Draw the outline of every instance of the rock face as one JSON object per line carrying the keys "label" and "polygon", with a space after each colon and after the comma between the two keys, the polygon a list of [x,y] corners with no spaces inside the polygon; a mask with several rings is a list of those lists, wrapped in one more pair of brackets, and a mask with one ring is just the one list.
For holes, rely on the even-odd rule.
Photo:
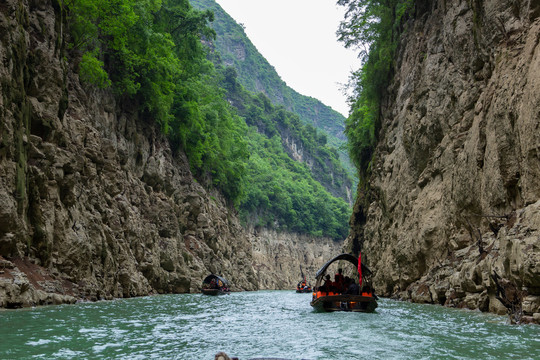
{"label": "rock face", "polygon": [[311,285],[315,285],[315,273],[331,258],[341,253],[343,243],[328,239],[283,233],[279,233],[263,229],[259,231],[250,230],[253,247],[253,256],[255,272],[260,289],[294,289],[301,279],[302,272]]}
{"label": "rock face", "polygon": [[[218,195],[211,197],[192,177],[184,154],[173,154],[166,140],[153,125],[151,119],[138,118],[136,114],[120,109],[107,92],[82,88],[73,69],[76,65],[64,60],[61,13],[46,1],[27,2],[9,1],[1,8],[2,60],[0,67],[2,121],[0,155],[1,166],[0,255],[10,259],[0,279],[9,284],[3,306],[16,305],[17,291],[22,294],[46,289],[45,285],[21,279],[19,289],[12,287],[18,272],[23,272],[16,259],[30,260],[44,277],[71,284],[64,292],[75,297],[91,299],[136,296],[152,293],[172,293],[196,291],[205,275],[213,271],[229,278],[236,289],[256,289],[251,258],[251,246],[246,233]],[[30,296],[24,302],[41,303],[40,296]]]}
{"label": "rock face", "polygon": [[333,163],[329,157],[319,151],[305,151],[304,146],[301,140],[289,133],[289,131],[277,125],[283,138],[283,145],[290,157],[299,162],[305,163],[310,169],[314,178],[332,195],[344,199],[352,208],[353,202],[352,190],[353,185],[351,180],[340,163]]}
{"label": "rock face", "polygon": [[374,281],[379,293],[404,299],[501,312],[506,310],[496,298],[497,287],[492,277],[494,272],[520,289],[525,316],[540,312],[540,139],[540,5],[539,1],[519,2],[506,0],[470,1],[418,1],[413,18],[404,25],[405,33],[399,45],[393,79],[382,106],[382,126],[370,177],[359,190],[360,195],[354,209],[348,247],[362,249],[376,273]]}
{"label": "rock face", "polygon": [[[0,307],[13,307],[124,297],[161,293],[197,292],[204,277],[210,273],[222,275],[232,282],[232,290],[255,290],[259,288],[258,263],[269,264],[259,253],[254,257],[251,243],[255,238],[241,227],[233,211],[226,207],[221,195],[209,193],[192,178],[185,154],[172,152],[167,141],[149,118],[145,119],[116,103],[109,92],[81,86],[75,71],[77,64],[65,49],[62,12],[55,1],[38,0],[24,1],[6,0],[0,8]],[[303,260],[305,254],[294,252]],[[292,285],[281,281],[278,286]],[[263,288],[272,282],[265,280]]]}

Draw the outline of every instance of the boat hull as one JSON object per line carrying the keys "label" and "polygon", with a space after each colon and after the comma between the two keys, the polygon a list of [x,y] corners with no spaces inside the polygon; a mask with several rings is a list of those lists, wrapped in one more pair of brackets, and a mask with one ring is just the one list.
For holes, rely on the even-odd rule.
{"label": "boat hull", "polygon": [[223,291],[219,289],[202,289],[202,294],[207,295],[216,296],[221,295],[225,295],[230,293],[230,291]]}
{"label": "boat hull", "polygon": [[378,305],[375,298],[370,296],[354,295],[334,295],[330,296],[321,296],[313,300],[310,304],[312,307],[318,311],[331,312],[337,311],[358,312],[374,312]]}

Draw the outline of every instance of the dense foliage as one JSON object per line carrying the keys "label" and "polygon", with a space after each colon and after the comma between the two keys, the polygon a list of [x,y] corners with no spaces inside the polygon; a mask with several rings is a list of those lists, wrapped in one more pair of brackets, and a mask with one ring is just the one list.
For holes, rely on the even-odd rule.
{"label": "dense foliage", "polygon": [[[345,170],[341,166],[338,153],[334,148],[327,145],[327,136],[308,124],[304,124],[296,114],[285,110],[283,106],[275,106],[263,93],[255,94],[246,91],[238,82],[235,68],[228,67],[220,70],[225,74],[223,78],[223,86],[228,92],[228,99],[235,106],[250,128],[248,135],[249,147],[251,155],[248,165],[246,193],[240,205],[240,215],[249,225],[274,228],[310,234],[318,236],[323,235],[342,240],[347,234],[350,209],[344,199],[332,196],[316,179],[322,179],[329,183],[333,181],[336,188],[343,188],[344,184],[340,182],[349,180]],[[309,168],[305,162],[295,161],[289,154],[290,150],[287,141],[295,143],[302,151],[304,158],[312,160]]]}
{"label": "dense foliage", "polygon": [[306,165],[292,160],[283,150],[281,139],[278,135],[269,138],[258,132],[256,128],[252,126],[248,136],[251,155],[248,167],[248,175],[245,179],[252,184],[246,190],[246,196],[240,205],[240,215],[250,225],[291,231],[319,236],[328,236],[338,240],[344,239],[347,235],[350,210],[346,202],[342,199],[333,197],[317,182],[312,177]]}
{"label": "dense foliage", "polygon": [[312,177],[320,183],[333,195],[348,201],[350,193],[346,192],[354,187],[352,181],[347,171],[342,165],[338,152],[333,146],[329,145],[327,135],[310,124],[303,123],[297,114],[288,111],[281,105],[273,105],[267,96],[262,93],[257,95],[245,90],[238,80],[237,70],[227,66],[224,70],[224,82],[223,87],[228,90],[227,98],[238,110],[239,114],[244,117],[248,125],[257,127],[258,131],[269,137],[279,135],[282,140],[283,146],[290,155],[298,160],[308,163]]}
{"label": "dense foliage", "polygon": [[346,122],[346,131],[349,141],[350,155],[360,172],[365,173],[368,169],[376,142],[376,135],[379,125],[379,113],[381,96],[391,79],[392,62],[397,45],[399,34],[398,27],[404,14],[414,5],[414,0],[338,0],[338,4],[346,7],[345,20],[341,23],[338,33],[340,41],[344,42],[346,47],[356,47],[362,49],[361,54],[363,65],[361,69],[352,74],[352,79],[354,91],[351,100],[351,113]]}
{"label": "dense foliage", "polygon": [[201,9],[211,9],[215,14],[215,20],[212,25],[218,35],[215,44],[216,48],[220,53],[222,62],[227,65],[233,67],[237,70],[239,83],[247,90],[255,93],[264,92],[273,104],[282,105],[288,110],[298,115],[301,121],[311,125],[327,134],[327,140],[330,145],[338,149],[342,163],[352,178],[357,177],[346,151],[345,122],[344,116],[314,98],[302,95],[289,87],[280,77],[276,71],[258,51],[246,35],[243,26],[237,23],[213,0],[190,0],[194,6]]}
{"label": "dense foliage", "polygon": [[187,154],[194,173],[198,178],[217,186],[231,201],[238,201],[242,191],[241,180],[245,173],[248,155],[245,135],[247,128],[243,120],[232,112],[216,82],[213,65],[206,59],[206,52],[200,41],[201,37],[212,37],[214,33],[207,25],[213,17],[211,12],[194,11],[187,0],[75,0],[68,5],[69,23],[73,49],[83,52],[79,68],[81,79],[102,88],[110,86],[122,101],[137,104],[145,116],[158,122],[174,143]]}
{"label": "dense foliage", "polygon": [[[244,219],[256,225],[342,239],[346,236],[349,208],[343,200],[334,198],[315,180],[305,165],[292,160],[284,150],[279,129],[288,128],[307,147],[324,147],[327,139],[312,128],[306,128],[282,108],[276,109],[266,97],[256,96],[244,90],[236,81],[236,74],[231,72],[231,68],[216,68],[207,58],[207,51],[201,40],[212,39],[216,33],[207,25],[213,18],[213,12],[193,10],[188,0],[74,0],[66,5],[72,55],[79,56],[78,70],[81,80],[93,86],[114,91],[121,106],[131,106],[139,110],[143,118],[157,122],[175,147],[186,153],[194,174],[204,185],[217,187],[232,203],[237,205]],[[246,106],[237,110],[231,106],[226,96],[231,94],[243,94]],[[326,150],[333,159],[336,151]],[[265,124],[260,132],[256,124]],[[293,120],[297,126],[289,126]]]}

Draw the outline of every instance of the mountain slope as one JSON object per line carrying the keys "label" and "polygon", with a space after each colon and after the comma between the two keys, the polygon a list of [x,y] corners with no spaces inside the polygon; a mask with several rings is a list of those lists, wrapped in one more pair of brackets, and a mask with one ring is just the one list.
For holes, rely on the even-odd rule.
{"label": "mountain slope", "polygon": [[311,97],[304,96],[289,87],[279,76],[276,71],[258,51],[246,35],[243,28],[231,17],[213,0],[190,0],[191,4],[196,8],[203,9],[211,9],[215,15],[215,19],[212,25],[218,35],[215,43],[216,49],[220,52],[223,63],[236,68],[239,74],[239,82],[248,90],[256,93],[261,92],[265,93],[273,103],[284,105],[286,109],[298,114],[302,120],[324,130],[342,141],[346,140],[343,133],[344,127],[344,118],[341,114]]}
{"label": "mountain slope", "polygon": [[327,135],[309,124],[305,124],[299,119],[298,115],[286,110],[281,105],[277,106],[273,105],[268,98],[262,93],[255,94],[246,90],[239,84],[236,70],[230,67],[217,66],[218,70],[224,73],[222,87],[227,90],[227,99],[230,104],[237,109],[238,113],[245,121],[248,126],[255,127],[260,134],[269,139],[275,137],[279,138],[283,152],[288,154],[288,159],[279,162],[283,168],[289,168],[285,164],[291,160],[299,163],[295,168],[305,167],[307,172],[302,176],[312,178],[318,182],[330,193],[335,197],[341,198],[352,206],[352,194],[353,184],[352,180],[342,165],[337,150],[327,144]]}
{"label": "mountain slope", "polygon": [[[328,143],[341,150],[346,140],[344,133],[344,126],[345,118],[341,114],[312,97],[302,95],[291,88],[280,78],[276,71],[260,53],[246,35],[242,26],[231,17],[213,0],[190,0],[191,4],[197,9],[211,9],[216,16],[212,26],[218,35],[213,45],[219,53],[223,63],[236,69],[238,73],[238,80],[246,89],[255,93],[262,92],[275,104],[281,104],[288,110],[297,114],[303,122],[310,124],[328,134]],[[350,174],[354,177],[355,171],[349,161],[348,155],[345,151],[340,150],[340,156]]]}
{"label": "mountain slope", "polygon": [[246,90],[237,82],[236,71],[230,67],[218,67],[218,71],[224,73],[222,87],[227,89],[227,99],[250,128],[247,134],[250,155],[247,165],[248,172],[245,179],[245,195],[241,200],[239,209],[241,216],[249,226],[282,230],[321,236],[329,236],[337,240],[343,239],[347,236],[350,211],[352,182],[341,164],[336,150],[326,145],[326,136],[309,124],[302,123],[296,114],[285,110],[282,106],[274,106],[262,92],[256,95]]}

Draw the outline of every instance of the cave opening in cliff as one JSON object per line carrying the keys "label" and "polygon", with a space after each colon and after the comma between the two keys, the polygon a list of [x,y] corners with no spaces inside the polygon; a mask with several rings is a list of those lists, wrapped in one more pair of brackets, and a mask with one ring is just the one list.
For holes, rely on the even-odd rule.
{"label": "cave opening in cliff", "polygon": [[30,133],[33,135],[40,137],[42,140],[47,141],[51,131],[49,124],[44,123],[41,119],[35,116],[31,116]]}

